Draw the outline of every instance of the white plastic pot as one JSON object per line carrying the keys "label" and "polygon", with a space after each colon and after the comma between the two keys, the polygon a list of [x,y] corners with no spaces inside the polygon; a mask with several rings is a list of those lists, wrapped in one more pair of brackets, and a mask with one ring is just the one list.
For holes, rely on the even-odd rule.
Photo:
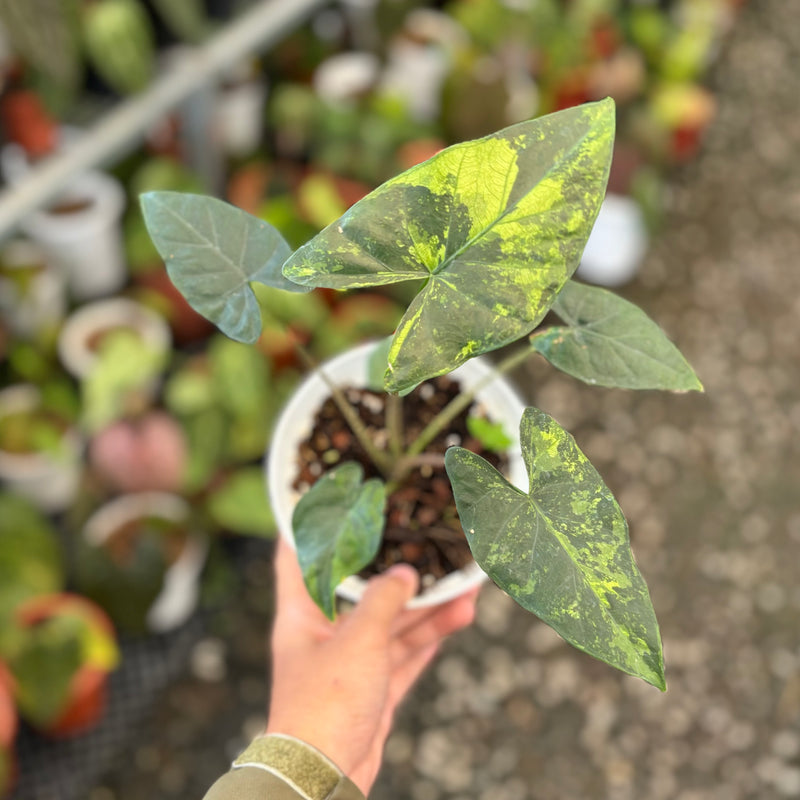
{"label": "white plastic pot", "polygon": [[[33,337],[37,331],[58,326],[66,313],[66,288],[62,273],[55,269],[41,247],[27,239],[14,239],[3,246],[2,259],[6,274],[0,277],[0,314],[7,320],[12,331],[20,337]],[[27,284],[23,289],[12,275],[13,271],[27,269],[37,267],[36,273],[29,276]]]}
{"label": "white plastic pot", "polygon": [[[63,269],[72,295],[76,300],[85,300],[112,294],[122,287],[127,279],[120,223],[125,204],[124,190],[118,181],[110,176],[99,172],[89,172],[75,179],[66,194],[51,208],[34,212],[20,222],[21,229],[44,248],[55,264]],[[67,209],[71,205],[75,206],[73,210],[59,212],[58,208]]]}
{"label": "white plastic pot", "polygon": [[[148,628],[154,633],[165,633],[178,627],[188,619],[196,607],[199,599],[199,579],[207,556],[208,544],[206,537],[190,531],[185,545],[179,557],[166,571],[162,589],[149,609],[146,620]],[[86,540],[92,546],[100,546],[119,528],[129,522],[146,517],[153,517],[181,523],[189,520],[191,509],[188,503],[180,496],[157,492],[144,492],[120,496],[98,509],[88,520],[82,532]]]}
{"label": "white plastic pot", "polygon": [[[331,393],[319,372],[314,372],[300,385],[279,417],[267,458],[267,479],[269,496],[278,529],[287,542],[294,548],[292,514],[300,495],[292,486],[297,474],[297,455],[300,444],[310,435],[315,415]],[[527,473],[521,455],[518,434],[519,424],[525,405],[505,379],[498,377],[479,392],[476,399],[491,421],[503,421],[505,433],[513,440],[508,452],[509,464],[507,477],[514,485],[527,490]],[[475,562],[450,574],[410,601],[408,608],[431,606],[446,602],[468,591],[487,579],[485,574]],[[338,386],[364,387],[367,383],[368,358],[376,343],[367,343],[334,358],[322,365],[321,369]],[[469,390],[493,372],[493,367],[487,359],[475,358],[453,371],[452,377]],[[357,576],[350,576],[337,587],[337,595],[352,602],[357,602],[365,590],[367,582]]]}
{"label": "white plastic pot", "polygon": [[161,315],[146,306],[126,298],[119,297],[87,304],[73,313],[65,323],[60,333],[57,346],[59,357],[66,369],[76,378],[84,378],[90,373],[97,359],[97,352],[91,347],[92,337],[99,332],[117,327],[131,328],[140,335],[144,343],[154,350],[165,352],[171,348],[171,334],[168,323]]}
{"label": "white plastic pot", "polygon": [[582,256],[581,263],[577,271],[577,276],[591,283],[609,287],[619,286],[631,280],[637,272],[647,251],[648,236],[643,214],[638,203],[632,198],[616,194],[608,194],[603,202]]}
{"label": "white plastic pot", "polygon": [[244,63],[228,74],[216,93],[214,113],[214,123],[215,133],[225,153],[234,157],[243,157],[251,155],[259,149],[263,135],[267,94],[267,83],[264,77],[254,72],[250,64]]}
{"label": "white plastic pot", "polygon": [[[83,439],[75,429],[68,429],[63,436],[58,453],[37,452],[29,453],[16,453],[0,450],[0,481],[13,491],[27,498],[47,513],[63,511],[72,501],[78,489],[82,468]],[[31,384],[19,384],[0,391],[0,418],[13,414],[36,410],[40,402],[40,391]]]}

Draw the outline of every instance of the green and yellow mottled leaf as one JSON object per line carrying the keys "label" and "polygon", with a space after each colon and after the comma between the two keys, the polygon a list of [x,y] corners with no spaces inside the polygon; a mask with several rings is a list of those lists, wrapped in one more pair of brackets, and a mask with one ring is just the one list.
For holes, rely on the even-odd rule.
{"label": "green and yellow mottled leaf", "polygon": [[553,327],[530,336],[531,347],[559,369],[589,384],[632,389],[659,389],[677,391],[703,390],[702,385],[689,364],[656,323],[635,305],[606,290],[569,281],[554,302],[553,309],[567,325]]}
{"label": "green and yellow mottled leaf", "polygon": [[310,595],[329,619],[335,618],[335,589],[344,578],[356,573],[371,562],[378,551],[384,524],[385,486],[380,479],[363,480],[363,469],[358,463],[347,462],[325,474],[301,498],[294,510],[292,524],[299,563]]}
{"label": "green and yellow mottled leaf", "polygon": [[261,331],[261,311],[249,282],[263,283],[268,286],[295,292],[308,291],[283,277],[281,267],[292,250],[277,230],[268,223],[218,199],[192,194],[167,191],[154,191],[141,195],[141,206],[148,231],[165,264],[171,280],[194,309],[211,321],[230,338],[247,343],[255,343]]}
{"label": "green and yellow mottled leaf", "polygon": [[529,333],[543,317],[558,292],[577,267],[604,194],[614,139],[614,103],[607,99],[515,125],[479,140],[455,145],[379,187],[287,259],[283,274],[297,283],[341,289],[425,279],[425,283],[403,317],[394,336],[384,385],[395,392],[449,371],[475,355],[501,347]]}
{"label": "green and yellow mottled leaf", "polygon": [[576,648],[664,690],[663,660],[659,632],[647,587],[636,565],[630,547],[626,520],[610,491],[570,435],[542,410],[527,408],[520,426],[520,440],[529,478],[528,493],[514,487],[484,459],[463,448],[449,448],[445,461],[461,522],[476,561],[496,583],[526,609],[536,614]]}

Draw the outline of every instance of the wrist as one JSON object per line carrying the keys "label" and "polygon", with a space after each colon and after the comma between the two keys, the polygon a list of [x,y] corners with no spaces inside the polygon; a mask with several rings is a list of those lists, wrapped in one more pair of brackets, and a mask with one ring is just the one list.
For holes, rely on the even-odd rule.
{"label": "wrist", "polygon": [[[340,734],[336,737],[327,737],[318,730],[311,726],[298,725],[296,720],[283,722],[279,719],[275,720],[270,719],[263,736],[274,736],[287,737],[303,743],[314,750],[320,755],[329,761],[341,772],[347,776],[351,776],[358,766],[358,762],[348,750],[347,745],[347,737]],[[334,738],[340,740],[335,742]]]}

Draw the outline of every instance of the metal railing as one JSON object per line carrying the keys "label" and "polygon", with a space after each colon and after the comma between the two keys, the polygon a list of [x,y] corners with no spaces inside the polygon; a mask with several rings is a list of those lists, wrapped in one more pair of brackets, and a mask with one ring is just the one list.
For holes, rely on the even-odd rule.
{"label": "metal railing", "polygon": [[211,85],[246,56],[266,51],[307,19],[313,11],[327,4],[328,0],[265,0],[244,13],[202,46],[189,49],[176,65],[157,78],[147,90],[122,102],[107,113],[63,152],[49,158],[32,168],[23,180],[0,193],[0,240],[8,235],[26,215],[47,204],[63,191],[76,176],[92,168],[109,164],[125,155],[140,144],[148,130],[171,110]]}

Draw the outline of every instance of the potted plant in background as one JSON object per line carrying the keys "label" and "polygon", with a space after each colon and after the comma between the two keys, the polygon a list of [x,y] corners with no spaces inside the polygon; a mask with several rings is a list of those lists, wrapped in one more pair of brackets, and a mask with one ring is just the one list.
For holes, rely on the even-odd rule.
{"label": "potted plant in background", "polygon": [[0,492],[0,628],[21,603],[36,596],[60,592],[64,586],[65,577],[62,554],[54,527],[49,518],[23,497],[10,492]]}
{"label": "potted plant in background", "polygon": [[[476,389],[462,390],[409,442],[403,434],[401,397],[425,381],[446,375],[478,355],[519,343],[496,367],[502,375],[537,352],[574,377],[599,385],[684,391],[703,388],[687,363],[662,332],[641,310],[608,292],[571,281],[604,194],[614,138],[614,103],[606,100],[519,124],[479,140],[453,146],[381,186],[294,253],[274,228],[213,198],[166,193],[146,194],[142,199],[146,222],[173,281],[192,304],[235,340],[256,342],[262,316],[250,283],[297,292],[316,286],[341,289],[416,281],[418,289],[388,346],[378,348],[372,372],[383,372],[385,422],[378,424],[356,411],[353,402],[329,375],[331,395],[375,472],[365,478],[363,465],[331,455],[335,467],[321,475],[297,503],[292,520],[292,536],[309,591],[326,614],[334,616],[334,592],[341,579],[366,567],[380,547],[387,498],[402,492],[408,476],[443,457],[425,449],[474,400]],[[500,587],[580,649],[664,689],[663,663],[658,628],[646,586],[631,554],[625,518],[609,490],[568,433],[543,411],[526,407],[519,427],[519,448],[529,477],[526,486],[515,486],[482,457],[459,445],[448,448],[443,458],[463,530],[476,561]],[[565,324],[537,330],[551,308]]]}
{"label": "potted plant in background", "polygon": [[0,479],[10,488],[31,500],[46,511],[55,512],[65,509],[73,499],[77,491],[82,470],[83,439],[74,422],[78,405],[69,387],[58,381],[50,381],[40,388],[32,384],[16,384],[0,391]]}
{"label": "potted plant in background", "polygon": [[18,726],[18,719],[14,699],[14,683],[13,678],[4,664],[0,660],[0,798],[4,797],[9,794],[14,783],[16,768],[16,763],[14,751],[14,743]]}
{"label": "potted plant in background", "polygon": [[85,598],[75,594],[59,593],[32,597],[19,605],[0,636],[0,652],[14,679],[15,700],[23,718],[36,729],[52,737],[65,737],[80,733],[98,722],[105,711],[108,675],[117,665],[119,656],[114,629],[103,610]]}
{"label": "potted plant in background", "polygon": [[122,629],[134,633],[151,632],[164,633],[184,623],[195,609],[199,594],[199,578],[207,555],[208,540],[192,518],[190,505],[179,495],[160,492],[138,492],[118,496],[99,508],[87,521],[82,532],[75,567],[76,579],[82,592],[102,606]]}
{"label": "potted plant in background", "polygon": [[60,324],[66,312],[66,288],[63,275],[55,268],[42,249],[33,242],[25,239],[15,239],[4,244],[0,256],[0,311],[15,334],[20,337],[33,338],[40,334],[52,333]]}
{"label": "potted plant in background", "polygon": [[117,297],[86,304],[73,312],[62,327],[58,341],[58,352],[60,360],[69,373],[78,379],[87,378],[99,358],[102,347],[111,335],[121,331],[132,334],[162,359],[166,359],[171,349],[171,338],[168,325],[161,315],[144,305],[124,297]]}

